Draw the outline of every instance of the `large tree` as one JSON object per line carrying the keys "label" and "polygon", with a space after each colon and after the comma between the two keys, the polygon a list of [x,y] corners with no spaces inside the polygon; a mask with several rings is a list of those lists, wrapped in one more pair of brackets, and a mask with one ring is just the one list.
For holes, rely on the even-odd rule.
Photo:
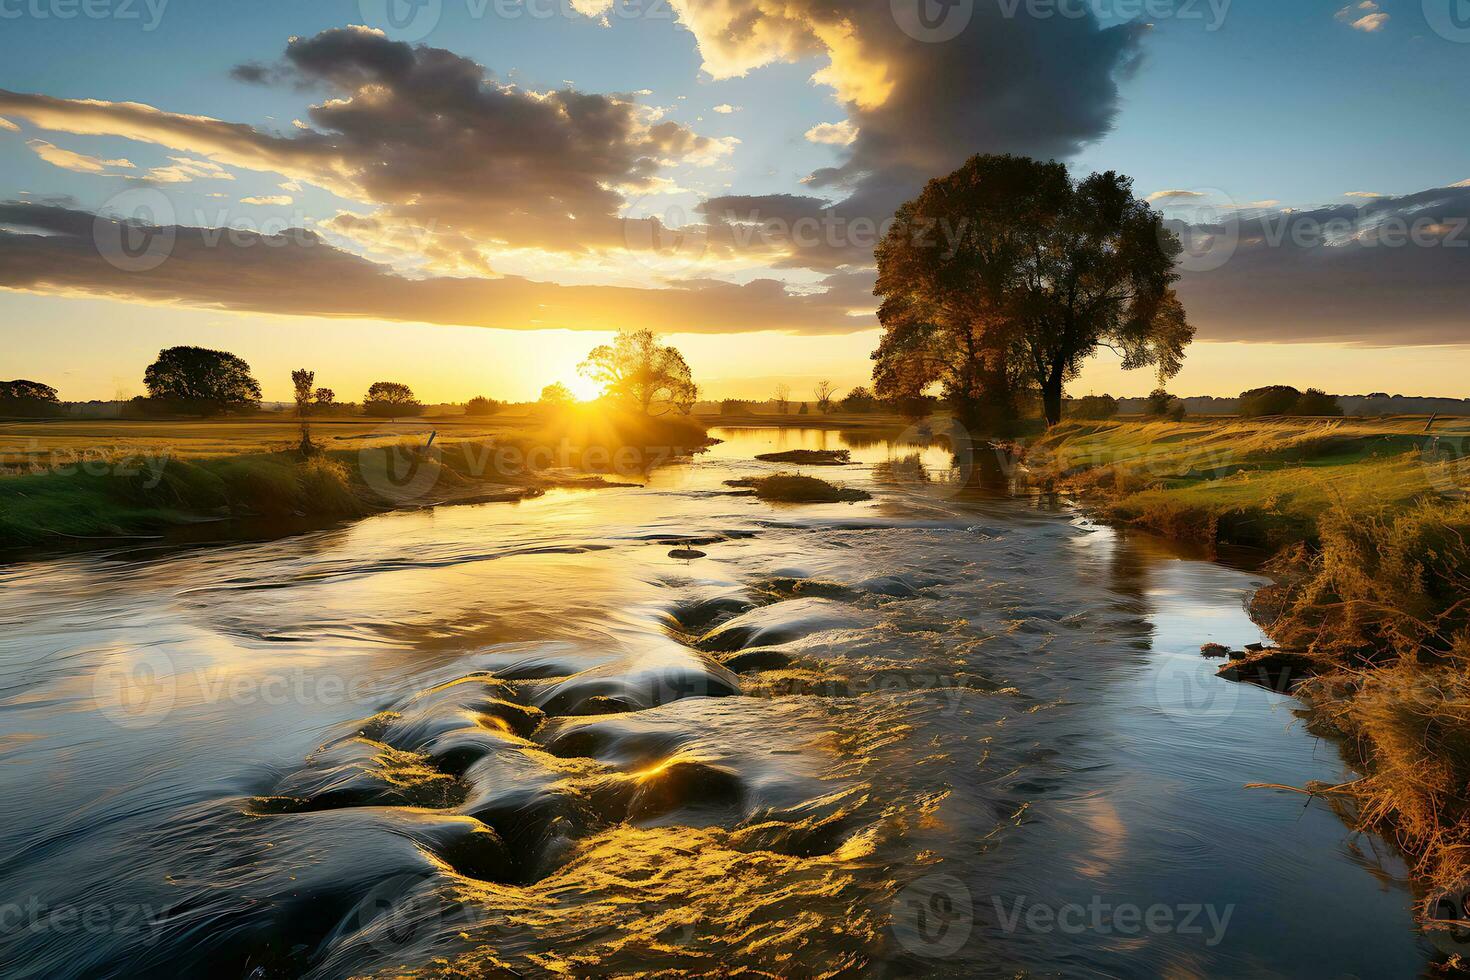
{"label": "large tree", "polygon": [[603,396],[635,405],[646,414],[652,414],[656,405],[664,412],[683,403],[691,403],[698,394],[690,370],[681,353],[674,347],[660,344],[659,339],[650,329],[620,331],[611,345],[602,345],[593,349],[579,367],[579,373],[601,385]]}
{"label": "large tree", "polygon": [[205,412],[222,411],[255,407],[261,398],[261,387],[253,377],[248,363],[232,353],[189,346],[179,346],[160,351],[158,359],[145,370],[144,383],[151,398],[182,403]]}
{"label": "large tree", "polygon": [[1018,386],[1039,389],[1049,425],[1060,421],[1065,384],[1101,346],[1117,351],[1126,370],[1153,365],[1163,380],[1178,372],[1193,331],[1173,290],[1179,242],[1148,204],[1133,197],[1130,179],[1110,171],[1074,181],[1063,164],[1007,155],[976,155],[948,177],[932,179],[917,198],[903,205],[876,253],[883,337],[875,354],[875,380],[880,396],[899,397],[917,394],[937,381],[960,411],[974,415],[1009,412]]}

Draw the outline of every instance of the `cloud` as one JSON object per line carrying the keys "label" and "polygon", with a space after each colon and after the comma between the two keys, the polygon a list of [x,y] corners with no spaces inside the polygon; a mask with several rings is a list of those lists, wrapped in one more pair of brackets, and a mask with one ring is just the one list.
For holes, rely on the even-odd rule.
{"label": "cloud", "polygon": [[1362,2],[1348,5],[1337,11],[1335,18],[1340,22],[1347,23],[1352,29],[1369,33],[1379,32],[1390,19],[1390,14],[1382,12],[1375,0],[1362,0]]}
{"label": "cloud", "polygon": [[1145,25],[1125,24],[1104,28],[1084,5],[1078,17],[1006,17],[1006,4],[956,4],[945,7],[946,16],[968,17],[961,30],[940,43],[931,43],[917,22],[906,31],[896,26],[895,13],[902,5],[870,0],[671,0],[680,21],[694,34],[705,71],[716,78],[736,77],[770,64],[818,58],[825,62],[811,81],[832,88],[857,133],[844,164],[812,174],[811,186],[849,190],[848,211],[883,218],[932,176],[949,172],[975,152],[1018,152],[1042,158],[1070,156],[1110,130],[1118,105],[1117,80],[1135,65]]}
{"label": "cloud", "polygon": [[209,117],[173,113],[143,104],[63,99],[0,90],[0,109],[48,129],[81,134],[112,135],[161,145],[228,166],[277,173],[290,180],[319,185],[348,199],[380,207],[387,219],[453,235],[474,235],[491,244],[575,252],[623,247],[622,194],[656,188],[661,169],[673,164],[708,165],[728,155],[739,141],[704,137],[630,100],[567,89],[539,93],[499,80],[475,62],[445,50],[391,41],[378,31],[353,26],[289,41],[281,64],[264,73],[249,65],[235,76],[264,81],[286,79],[327,91],[289,137]]}
{"label": "cloud", "polygon": [[1159,201],[1175,199],[1186,199],[1203,198],[1209,196],[1203,192],[1178,189],[1156,191],[1148,195],[1145,200],[1152,204]]}
{"label": "cloud", "polygon": [[239,202],[243,204],[271,206],[284,206],[289,205],[293,202],[293,198],[288,195],[271,195],[269,196],[254,196],[242,197]]}
{"label": "cloud", "polygon": [[150,182],[167,184],[190,182],[197,179],[210,179],[235,180],[234,175],[212,161],[178,156],[170,156],[171,166],[150,169],[143,178]]}
{"label": "cloud", "polygon": [[517,329],[610,330],[633,324],[667,332],[796,331],[806,333],[848,333],[876,326],[873,316],[849,316],[850,311],[872,305],[871,277],[846,273],[828,278],[825,291],[792,291],[779,281],[764,278],[740,285],[692,278],[661,289],[584,285],[566,286],[520,278],[406,278],[387,267],[336,247],[309,230],[293,229],[279,235],[262,235],[247,231],[168,226],[154,232],[170,244],[165,259],[152,268],[128,271],[108,261],[112,253],[97,243],[116,242],[128,229],[110,216],[20,202],[0,203],[0,288],[106,296],[133,302],[184,304],[219,309],[308,316],[351,317]]}
{"label": "cloud", "polygon": [[741,107],[734,106],[727,103],[714,106],[712,111],[721,114],[730,114],[736,112],[741,111]]}
{"label": "cloud", "polygon": [[1377,198],[1366,204],[1244,215],[1228,224],[1193,226],[1192,235],[1213,234],[1239,240],[1228,262],[1213,271],[1185,272],[1178,289],[1201,340],[1338,342],[1363,345],[1468,344],[1465,311],[1470,308],[1470,186],[1428,190],[1403,197]]}
{"label": "cloud", "polygon": [[1384,197],[1386,195],[1376,192],[1353,191],[1355,192],[1345,192],[1344,196],[1354,198],[1375,199]]}
{"label": "cloud", "polygon": [[65,149],[40,138],[27,139],[27,144],[41,159],[59,168],[80,173],[103,175],[111,168],[133,169],[134,165],[126,159],[105,160]]}
{"label": "cloud", "polygon": [[858,133],[849,119],[834,123],[821,123],[807,130],[804,136],[807,140],[814,143],[844,146],[850,145],[857,138]]}
{"label": "cloud", "polygon": [[7,119],[0,117],[0,131],[4,131],[19,132],[19,126]]}

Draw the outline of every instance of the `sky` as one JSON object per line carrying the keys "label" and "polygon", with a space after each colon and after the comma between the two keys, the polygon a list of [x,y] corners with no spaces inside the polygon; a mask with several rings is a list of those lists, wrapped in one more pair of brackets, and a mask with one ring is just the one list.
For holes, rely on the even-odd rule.
{"label": "sky", "polygon": [[[977,151],[1063,159],[1078,172],[1118,170],[1176,225],[1187,245],[1179,289],[1198,337],[1172,391],[1226,396],[1263,383],[1470,397],[1470,3],[1465,0],[905,0],[257,0],[248,7],[198,0],[0,0],[0,376],[46,380],[70,400],[139,395],[143,370],[161,348],[183,343],[229,349],[251,362],[269,400],[288,396],[292,368],[309,366],[345,399],[377,380],[404,380],[426,401],[532,398],[552,380],[577,385],[576,363],[617,328],[653,326],[683,350],[707,396],[760,398],[787,382],[797,398],[821,378],[845,388],[866,382],[877,335],[871,247],[896,206]],[[1070,388],[1075,393],[1143,394],[1157,384],[1148,370],[1123,372],[1105,350]]]}

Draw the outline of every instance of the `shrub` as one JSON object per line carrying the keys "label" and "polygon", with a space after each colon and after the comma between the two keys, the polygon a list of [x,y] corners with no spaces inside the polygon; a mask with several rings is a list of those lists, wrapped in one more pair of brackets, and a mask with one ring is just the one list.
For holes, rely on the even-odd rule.
{"label": "shrub", "polygon": [[1248,390],[1241,393],[1238,411],[1242,417],[1258,417],[1293,414],[1302,393],[1294,387],[1281,385],[1273,385]]}
{"label": "shrub", "polygon": [[1160,418],[1183,418],[1183,403],[1178,401],[1164,389],[1160,388],[1150,393],[1145,401],[1144,412],[1145,416]]}
{"label": "shrub", "polygon": [[483,396],[476,396],[465,403],[464,409],[467,416],[488,416],[493,415],[504,409],[504,403],[494,399]]}
{"label": "shrub", "polygon": [[1290,413],[1301,416],[1314,416],[1339,417],[1343,415],[1343,410],[1336,396],[1330,395],[1317,388],[1309,388],[1299,396]]}

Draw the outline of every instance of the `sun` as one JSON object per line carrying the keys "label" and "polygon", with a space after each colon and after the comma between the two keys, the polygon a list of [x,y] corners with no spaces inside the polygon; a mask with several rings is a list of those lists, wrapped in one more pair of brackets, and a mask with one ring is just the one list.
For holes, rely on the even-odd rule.
{"label": "sun", "polygon": [[601,394],[600,386],[593,380],[576,374],[565,382],[567,387],[578,401],[584,402],[596,400]]}

